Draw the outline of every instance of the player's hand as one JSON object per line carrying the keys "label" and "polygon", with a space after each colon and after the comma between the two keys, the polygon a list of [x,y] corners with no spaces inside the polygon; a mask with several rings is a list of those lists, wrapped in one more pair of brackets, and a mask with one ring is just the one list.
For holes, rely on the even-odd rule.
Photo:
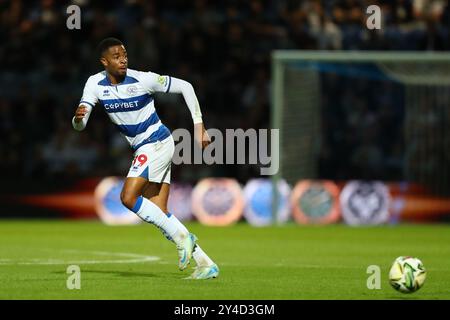
{"label": "player's hand", "polygon": [[211,140],[202,122],[194,125],[194,138],[198,145],[203,149],[211,143]]}
{"label": "player's hand", "polygon": [[74,121],[77,123],[79,123],[85,116],[88,111],[86,106],[82,105],[80,105],[77,109],[75,113],[75,117]]}

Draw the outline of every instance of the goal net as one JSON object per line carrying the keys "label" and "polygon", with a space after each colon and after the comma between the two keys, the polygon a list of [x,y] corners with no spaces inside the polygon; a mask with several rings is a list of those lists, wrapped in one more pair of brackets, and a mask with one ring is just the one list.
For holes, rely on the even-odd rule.
{"label": "goal net", "polygon": [[273,180],[285,179],[292,185],[302,179],[328,179],[339,181],[354,179],[416,182],[424,185],[432,192],[443,195],[450,195],[450,54],[421,52],[334,52],[312,51],[274,51],[272,57],[272,109],[271,114],[272,128],[280,129],[280,146],[279,171]]}

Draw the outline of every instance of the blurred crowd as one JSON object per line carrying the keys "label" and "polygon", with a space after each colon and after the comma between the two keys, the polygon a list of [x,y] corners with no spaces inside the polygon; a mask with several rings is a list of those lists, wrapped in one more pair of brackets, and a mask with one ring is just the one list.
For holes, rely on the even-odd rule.
{"label": "blurred crowd", "polygon": [[405,149],[404,125],[405,117],[404,102],[405,98],[403,85],[387,80],[378,80],[356,77],[348,77],[333,73],[325,73],[322,78],[324,96],[322,100],[322,132],[324,136],[322,145],[320,149],[319,161],[320,175],[339,180],[355,179],[382,180],[404,180]]}
{"label": "blurred crowd", "polygon": [[[368,50],[450,50],[449,1],[445,0],[284,0],[168,0],[127,0],[121,1],[65,0],[15,1],[0,0],[0,60],[2,64],[0,75],[0,132],[2,139],[0,146],[0,168],[3,176],[41,177],[97,175],[124,175],[129,167],[131,154],[124,140],[109,122],[103,111],[95,110],[86,131],[79,133],[73,130],[70,122],[88,76],[101,70],[95,51],[97,44],[105,37],[116,36],[126,44],[131,68],[171,75],[192,82],[199,99],[207,128],[268,128],[270,124],[270,67],[271,51],[275,49]],[[171,129],[192,127],[188,111],[181,98],[162,95],[156,97],[156,107],[161,119]],[[376,119],[388,118],[387,125],[396,119],[398,110],[391,110],[392,105],[380,103],[367,106],[349,91],[340,96],[355,100],[351,110],[342,111],[349,124],[360,125],[370,117],[367,108],[381,116]],[[229,175],[244,180],[260,172],[251,166],[204,166],[195,170],[195,175]],[[382,12],[382,30],[366,29],[366,7],[379,4]],[[76,3],[81,9],[81,30],[68,30],[66,7]],[[194,170],[174,168],[174,179],[191,179]],[[325,166],[324,176],[339,176],[333,168]],[[354,160],[359,158],[363,145],[356,142]],[[391,153],[381,148],[373,158],[383,157]],[[385,147],[393,154],[399,150],[395,144]],[[371,142],[375,139],[369,130],[364,141]],[[331,136],[328,142],[331,155],[333,141]],[[327,153],[325,149],[321,161],[326,163]],[[333,119],[328,117],[323,123],[332,123]]]}

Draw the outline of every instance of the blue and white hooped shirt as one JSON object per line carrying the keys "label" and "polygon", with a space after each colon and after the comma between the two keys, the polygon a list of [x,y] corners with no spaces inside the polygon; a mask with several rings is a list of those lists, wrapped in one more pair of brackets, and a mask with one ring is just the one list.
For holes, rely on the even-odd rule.
{"label": "blue and white hooped shirt", "polygon": [[111,120],[128,141],[134,151],[145,144],[163,140],[170,136],[170,131],[160,120],[156,112],[154,105],[154,99],[152,95],[155,92],[169,92],[171,84],[171,77],[167,76],[162,76],[152,72],[144,72],[128,69],[124,82],[117,84],[111,84],[105,70],[89,77],[85,85],[82,98],[79,104],[86,104],[93,107],[98,103],[104,108]]}

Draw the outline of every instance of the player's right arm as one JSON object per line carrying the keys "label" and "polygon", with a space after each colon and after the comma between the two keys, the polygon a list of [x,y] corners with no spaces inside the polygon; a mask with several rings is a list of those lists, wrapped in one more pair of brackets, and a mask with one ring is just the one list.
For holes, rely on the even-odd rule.
{"label": "player's right arm", "polygon": [[72,124],[74,129],[78,131],[79,131],[83,130],[86,126],[90,115],[92,111],[92,107],[89,105],[80,104],[76,110],[75,115],[72,120]]}
{"label": "player's right arm", "polygon": [[91,76],[87,81],[84,88],[82,98],[73,118],[72,119],[72,124],[74,129],[78,131],[83,130],[86,126],[90,115],[95,104],[97,103],[98,99],[96,94],[96,90],[95,83]]}

